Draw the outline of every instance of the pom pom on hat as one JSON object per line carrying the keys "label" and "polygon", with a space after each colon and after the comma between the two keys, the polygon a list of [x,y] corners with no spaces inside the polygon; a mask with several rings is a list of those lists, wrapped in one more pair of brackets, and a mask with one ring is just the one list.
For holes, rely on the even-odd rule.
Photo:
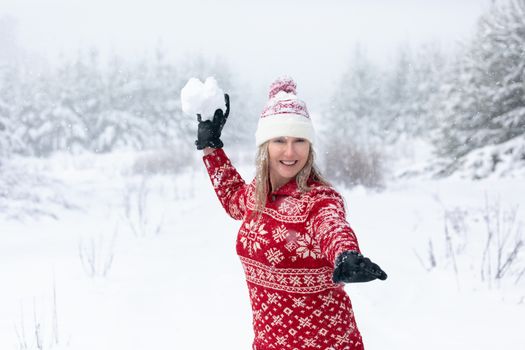
{"label": "pom pom on hat", "polygon": [[256,133],[256,143],[257,147],[269,140],[276,137],[288,136],[307,139],[310,143],[314,142],[315,135],[312,123],[305,103],[301,100],[297,98],[296,84],[292,78],[284,76],[276,79],[271,85],[269,91],[269,99],[260,117]]}
{"label": "pom pom on hat", "polygon": [[297,86],[293,79],[287,76],[283,76],[278,78],[271,84],[269,94],[269,99],[270,99],[274,98],[277,94],[278,92],[282,91],[295,95],[297,94],[296,91]]}

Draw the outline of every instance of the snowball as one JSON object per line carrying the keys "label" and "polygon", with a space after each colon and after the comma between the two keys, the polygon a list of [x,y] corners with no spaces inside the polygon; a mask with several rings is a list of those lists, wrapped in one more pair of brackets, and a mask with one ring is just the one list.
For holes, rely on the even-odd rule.
{"label": "snowball", "polygon": [[219,88],[217,81],[212,77],[208,77],[203,84],[198,78],[191,78],[189,80],[181,91],[181,97],[182,109],[185,114],[195,116],[196,114],[200,114],[203,120],[212,120],[215,110],[220,109],[225,110],[225,103],[223,90]]}

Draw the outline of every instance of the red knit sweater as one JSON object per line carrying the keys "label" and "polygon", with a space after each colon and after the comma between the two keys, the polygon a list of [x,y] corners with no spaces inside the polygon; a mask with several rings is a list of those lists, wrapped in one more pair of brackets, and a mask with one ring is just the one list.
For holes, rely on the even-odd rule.
{"label": "red knit sweater", "polygon": [[341,284],[334,284],[331,279],[335,257],[344,250],[359,250],[356,237],[345,218],[344,204],[341,197],[334,189],[315,182],[308,182],[312,189],[307,192],[300,192],[294,180],[290,181],[275,192],[269,195],[263,214],[260,218],[251,215],[255,207],[255,180],[250,184],[245,183],[221,148],[203,158],[218,198],[226,211],[234,219],[243,220],[238,235],[236,248],[245,272],[252,307],[255,338],[253,344],[253,350],[285,349],[296,350],[332,349],[339,350],[363,349],[361,336],[356,325],[350,300]]}

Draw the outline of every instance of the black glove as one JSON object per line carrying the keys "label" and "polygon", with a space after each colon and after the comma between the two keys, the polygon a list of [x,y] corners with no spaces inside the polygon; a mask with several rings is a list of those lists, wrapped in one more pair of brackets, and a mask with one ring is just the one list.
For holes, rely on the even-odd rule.
{"label": "black glove", "polygon": [[336,259],[332,279],[334,283],[344,282],[349,283],[366,282],[371,281],[377,278],[384,281],[387,277],[387,274],[376,264],[370,261],[370,259],[363,256],[356,251],[343,251]]}
{"label": "black glove", "polygon": [[222,129],[228,117],[230,109],[229,95],[225,94],[226,113],[223,113],[222,109],[217,109],[215,112],[212,120],[208,120],[202,121],[201,115],[197,113],[198,127],[197,139],[195,142],[198,150],[201,150],[207,147],[218,148],[223,148],[223,143],[220,139]]}

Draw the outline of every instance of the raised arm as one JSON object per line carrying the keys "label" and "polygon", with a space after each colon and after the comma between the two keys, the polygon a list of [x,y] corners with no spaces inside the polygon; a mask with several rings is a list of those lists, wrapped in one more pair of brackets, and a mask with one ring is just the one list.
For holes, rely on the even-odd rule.
{"label": "raised arm", "polygon": [[248,186],[244,181],[222,149],[215,149],[203,157],[203,160],[208,172],[211,181],[218,198],[226,211],[232,218],[239,220],[243,218],[246,210],[246,194]]}
{"label": "raised arm", "polygon": [[244,215],[246,198],[245,194],[247,186],[222,149],[223,143],[220,138],[222,130],[226,122],[230,112],[230,103],[229,94],[224,94],[226,111],[224,113],[222,109],[217,109],[214,114],[212,120],[202,120],[201,115],[197,115],[198,124],[197,139],[195,142],[198,150],[203,150],[204,155],[203,159],[216,193],[221,203],[229,215],[235,219],[242,219]]}

